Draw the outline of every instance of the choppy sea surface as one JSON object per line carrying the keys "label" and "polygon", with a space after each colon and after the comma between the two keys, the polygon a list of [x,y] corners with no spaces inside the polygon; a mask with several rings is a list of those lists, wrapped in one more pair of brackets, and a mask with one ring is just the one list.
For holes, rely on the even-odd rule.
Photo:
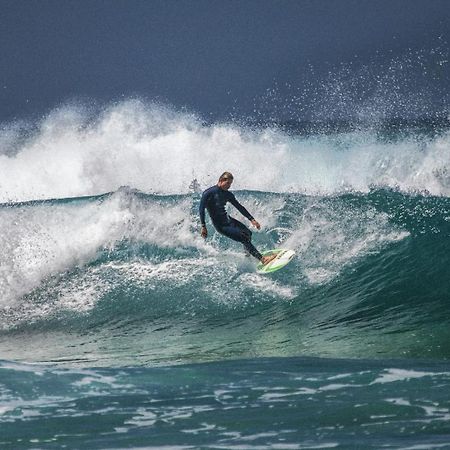
{"label": "choppy sea surface", "polygon": [[[164,108],[131,101],[111,106],[95,117],[80,108],[62,107],[38,122],[4,124],[0,131],[0,444],[2,448],[377,448],[425,449],[450,447],[450,124],[445,120],[381,125],[318,127],[265,125],[205,124],[196,117]],[[245,256],[240,246],[215,232],[211,224],[206,242],[199,234],[198,206],[202,190],[214,184],[225,169],[235,173],[234,193],[263,226],[252,237],[259,250],[280,247],[295,249],[297,257],[284,269],[269,276],[255,273],[255,261]],[[229,213],[245,222],[236,210]]]}

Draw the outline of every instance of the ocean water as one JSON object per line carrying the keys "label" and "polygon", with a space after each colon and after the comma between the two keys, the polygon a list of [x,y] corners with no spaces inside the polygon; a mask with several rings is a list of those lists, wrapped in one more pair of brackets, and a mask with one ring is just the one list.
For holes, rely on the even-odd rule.
{"label": "ocean water", "polygon": [[[40,120],[9,123],[0,126],[0,447],[5,448],[336,448],[450,449],[450,125],[449,121],[376,122],[316,128],[281,124],[204,123],[197,116],[131,99],[96,111],[82,106],[63,106]],[[298,256],[283,270],[269,276],[256,274],[254,261],[245,256],[240,246],[216,233],[210,224],[206,242],[199,234],[198,206],[202,189],[214,184],[225,169],[235,173],[234,193],[263,226],[252,234],[257,248],[287,247],[295,250]]]}

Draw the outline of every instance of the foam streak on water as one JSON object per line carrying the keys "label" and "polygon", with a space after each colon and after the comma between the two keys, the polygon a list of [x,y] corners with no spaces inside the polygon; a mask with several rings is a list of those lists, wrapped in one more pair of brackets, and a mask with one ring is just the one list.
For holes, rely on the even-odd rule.
{"label": "foam streak on water", "polygon": [[66,370],[49,367],[22,365],[4,362],[0,363],[0,422],[2,429],[0,444],[5,448],[59,448],[63,446],[99,448],[135,447],[160,448],[165,445],[175,448],[285,449],[320,448],[351,448],[356,441],[365,448],[445,448],[450,412],[446,387],[450,381],[448,366],[436,363],[415,362],[413,370],[406,362],[390,361],[390,366],[384,367],[378,362],[292,358],[239,361],[156,369],[147,368]]}

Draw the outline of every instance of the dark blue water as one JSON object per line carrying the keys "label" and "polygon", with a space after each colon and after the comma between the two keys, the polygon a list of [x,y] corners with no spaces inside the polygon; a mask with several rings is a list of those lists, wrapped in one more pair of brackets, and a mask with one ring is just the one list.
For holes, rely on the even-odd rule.
{"label": "dark blue water", "polygon": [[[205,124],[194,117],[134,101],[112,106],[95,119],[83,110],[63,108],[33,126],[9,125],[2,130],[0,164],[0,442],[4,448],[125,448],[129,447],[162,448],[450,448],[450,343],[450,177],[450,139],[447,125],[443,121],[363,127],[341,125],[330,129],[226,124]],[[263,226],[261,232],[254,231],[254,244],[261,250],[280,246],[294,249],[298,255],[285,269],[269,276],[258,275],[239,245],[214,232],[212,225],[206,242],[200,237],[197,211],[201,190],[213,184],[224,169],[234,172],[236,196]]]}
{"label": "dark blue water", "polygon": [[0,364],[0,380],[2,384],[2,433],[0,440],[3,448],[109,448],[141,447],[146,448],[245,448],[448,448],[449,416],[448,386],[450,375],[447,363],[411,361],[381,361],[305,358],[254,358],[252,359],[160,368],[76,369],[22,365],[4,362]]}

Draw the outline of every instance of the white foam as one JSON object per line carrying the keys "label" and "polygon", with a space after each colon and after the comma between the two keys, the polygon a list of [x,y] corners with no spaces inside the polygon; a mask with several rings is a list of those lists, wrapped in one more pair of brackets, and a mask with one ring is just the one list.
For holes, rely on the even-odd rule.
{"label": "white foam", "polygon": [[[177,249],[182,252],[183,248],[196,247],[208,252],[208,248],[197,232],[193,236],[194,220],[190,215],[191,202],[186,200],[170,205],[155,201],[144,204],[125,192],[120,191],[110,197],[92,202],[77,202],[66,204],[39,204],[13,208],[4,208],[0,210],[0,244],[2,251],[0,258],[0,305],[5,307],[13,305],[15,301],[37,287],[50,276],[63,276],[64,272],[82,266],[96,258],[97,252],[112,249],[123,240],[153,244],[161,248],[167,247]],[[69,279],[61,286],[49,287],[49,289],[59,289],[60,302],[71,309],[88,310],[93,306],[98,298],[112,287],[111,280],[102,279],[102,273],[95,266],[85,270],[75,281],[74,287]],[[47,304],[42,306],[41,314],[45,314]]]}
{"label": "white foam", "polygon": [[263,275],[259,275],[254,273],[248,273],[242,275],[239,279],[254,290],[257,291],[280,298],[289,299],[287,300],[294,298],[296,294],[296,290],[294,288],[287,285],[283,285]]}
{"label": "white foam", "polygon": [[400,450],[430,450],[440,448],[448,448],[448,443],[439,444],[433,443],[429,443],[425,444],[419,444],[410,446],[402,447],[401,446]]}
{"label": "white foam", "polygon": [[93,258],[100,248],[106,247],[123,238],[127,225],[132,219],[132,214],[120,205],[120,195],[101,203],[87,203],[82,206],[78,204],[62,205],[49,205],[41,204],[33,207],[2,209],[0,215],[0,242],[2,249],[0,260],[0,301],[4,306],[36,287],[49,275],[59,273],[85,263]]}
{"label": "white foam", "polygon": [[[122,189],[114,194],[93,200],[64,203],[40,203],[0,209],[0,243],[2,250],[0,257],[0,306],[5,311],[25,295],[45,284],[46,301],[38,304],[21,304],[20,318],[45,317],[60,309],[68,309],[82,313],[91,310],[99,299],[128,279],[137,288],[140,284],[146,289],[166,281],[175,286],[188,285],[207,276],[216,281],[212,283],[201,283],[201,289],[207,298],[223,301],[224,282],[227,290],[226,302],[232,305],[242,304],[244,288],[268,298],[291,299],[298,295],[298,280],[294,278],[291,286],[254,273],[255,260],[244,257],[240,245],[225,239],[213,231],[206,242],[200,237],[196,215],[192,213],[193,198],[189,197],[168,200],[160,197],[147,197],[143,199],[126,189]],[[296,250],[298,258],[289,265],[296,278],[305,276],[310,283],[316,284],[330,281],[352,262],[370,252],[379,251],[383,246],[406,237],[407,233],[392,228],[386,215],[371,209],[353,209],[335,199],[330,204],[318,199],[302,199],[308,203],[297,209],[303,213],[292,218],[293,222],[289,229],[277,230],[283,242],[277,244]],[[255,231],[255,244],[261,249],[275,243],[267,241],[279,220],[279,213],[292,214],[296,207],[285,210],[289,195],[265,198],[263,203],[257,194],[247,194],[243,202],[262,223],[262,237]],[[127,249],[144,244],[155,247],[156,257],[149,256],[143,259],[133,258],[125,263],[105,262],[100,265],[86,265],[97,258],[98,253],[116,249],[123,240]],[[177,256],[162,260],[157,257],[158,249],[171,249]],[[77,277],[66,275],[78,267]],[[239,277],[239,283],[229,283]],[[8,319],[8,326],[15,322]]]}
{"label": "white foam", "polygon": [[413,370],[397,369],[394,368],[390,369],[386,369],[381,375],[370,384],[381,384],[394,382],[401,381],[406,381],[412,379],[426,377],[430,377],[443,376],[447,378],[450,377],[450,372],[425,372]]}
{"label": "white foam", "polygon": [[283,244],[284,247],[295,250],[302,265],[303,272],[311,284],[322,284],[332,280],[341,273],[343,269],[368,254],[378,252],[387,245],[405,239],[410,233],[392,226],[387,215],[379,212],[372,208],[355,208],[336,199],[332,203],[322,200],[311,199],[307,205],[302,208],[302,213],[297,219],[290,235]]}
{"label": "white foam", "polygon": [[373,186],[397,188],[407,191],[425,191],[435,195],[450,196],[450,181],[448,170],[450,163],[450,133],[429,141],[410,138],[395,142],[382,142],[369,130],[331,136],[301,137],[289,136],[273,129],[253,130],[229,124],[203,125],[200,119],[159,106],[150,105],[134,100],[120,103],[109,107],[95,117],[83,109],[66,106],[55,110],[38,124],[31,124],[38,130],[29,135],[25,130],[33,127],[6,123],[0,129],[0,202],[83,196],[115,191],[119,186],[128,185],[143,191],[168,194],[187,193],[193,179],[197,179],[200,189],[213,184],[221,172],[229,170],[235,173],[235,188],[279,192],[296,192],[327,195],[350,190],[366,192]]}
{"label": "white foam", "polygon": [[20,397],[2,398],[2,405],[0,409],[0,413],[2,422],[9,422],[22,421],[25,417],[46,416],[45,412],[40,412],[41,407],[50,407],[55,406],[64,401],[68,401],[72,400],[71,398],[59,396],[48,396],[44,395],[35,400],[25,399]]}
{"label": "white foam", "polygon": [[130,419],[124,422],[124,425],[133,425],[139,427],[145,427],[152,426],[155,424],[158,417],[155,413],[144,408],[140,407],[141,408],[137,408],[136,413],[137,414]]}

